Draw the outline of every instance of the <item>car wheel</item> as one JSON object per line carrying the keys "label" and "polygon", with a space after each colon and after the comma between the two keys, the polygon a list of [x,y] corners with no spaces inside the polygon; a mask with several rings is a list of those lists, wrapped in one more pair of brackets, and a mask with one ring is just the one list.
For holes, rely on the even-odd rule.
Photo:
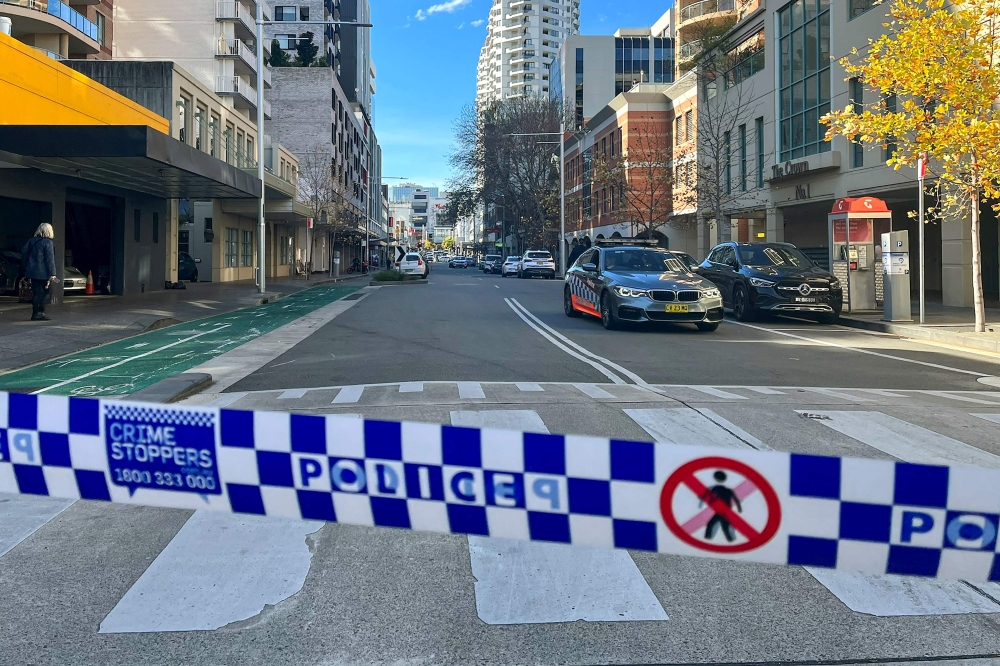
{"label": "car wheel", "polygon": [[836,313],[829,313],[827,314],[823,314],[818,317],[818,323],[825,325],[829,325],[836,324],[839,319],[839,315]]}
{"label": "car wheel", "polygon": [[698,322],[697,325],[698,329],[703,332],[712,332],[716,331],[719,327],[719,322]]}
{"label": "car wheel", "polygon": [[570,288],[568,286],[564,288],[564,312],[569,317],[580,317],[581,313],[574,308],[572,301],[572,296]]}
{"label": "car wheel", "polygon": [[600,305],[600,311],[602,323],[607,330],[614,330],[619,328],[619,321],[613,310],[610,296],[606,290],[601,296]]}
{"label": "car wheel", "polygon": [[744,285],[737,285],[734,291],[733,300],[733,311],[734,315],[738,321],[746,322],[753,321],[756,313],[749,303],[749,299]]}
{"label": "car wheel", "polygon": [[195,283],[199,281],[199,276],[197,270],[196,270],[191,280],[191,282]]}

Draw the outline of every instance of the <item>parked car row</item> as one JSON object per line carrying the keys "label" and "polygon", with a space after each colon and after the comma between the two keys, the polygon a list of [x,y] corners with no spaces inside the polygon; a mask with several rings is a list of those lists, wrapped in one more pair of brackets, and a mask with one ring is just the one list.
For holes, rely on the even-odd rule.
{"label": "parked car row", "polygon": [[600,318],[605,328],[614,329],[626,322],[693,322],[701,331],[715,331],[722,322],[725,308],[730,308],[738,321],[751,321],[762,313],[785,313],[810,316],[825,324],[834,323],[840,315],[843,298],[842,286],[836,277],[812,261],[793,245],[786,243],[748,243],[728,242],[717,245],[699,265],[689,254],[657,248],[654,243],[635,239],[616,239],[612,241],[601,241],[581,255],[568,270],[564,280],[563,301],[565,314],[573,318],[586,314]]}
{"label": "parked car row", "polygon": [[505,258],[497,254],[486,255],[479,265],[481,270],[485,273],[498,274],[504,277],[515,275],[520,278],[539,276],[549,279],[554,279],[556,275],[556,267],[554,259],[548,251],[542,250],[529,250],[521,256],[512,255]]}

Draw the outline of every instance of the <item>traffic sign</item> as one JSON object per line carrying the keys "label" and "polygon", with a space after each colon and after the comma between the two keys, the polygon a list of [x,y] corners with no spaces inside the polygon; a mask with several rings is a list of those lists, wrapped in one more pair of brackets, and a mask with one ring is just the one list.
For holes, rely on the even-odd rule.
{"label": "traffic sign", "polygon": [[781,503],[775,490],[763,475],[745,463],[730,458],[713,456],[696,459],[683,464],[668,477],[661,491],[660,502],[661,514],[668,529],[681,541],[700,550],[718,553],[739,553],[757,549],[769,542],[778,531],[781,521]]}
{"label": "traffic sign", "polygon": [[405,256],[406,253],[403,247],[398,246],[394,249],[396,249],[396,257],[395,262],[401,262]]}

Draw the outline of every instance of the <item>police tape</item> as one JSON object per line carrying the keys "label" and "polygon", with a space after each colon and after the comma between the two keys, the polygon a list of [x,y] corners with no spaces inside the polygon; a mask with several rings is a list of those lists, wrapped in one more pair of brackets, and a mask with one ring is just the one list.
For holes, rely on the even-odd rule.
{"label": "police tape", "polygon": [[0,492],[94,500],[162,507],[211,510],[459,534],[468,534],[845,570],[980,581],[1000,580],[997,531],[1000,524],[1000,471],[762,451],[748,451],[375,420],[333,415],[321,416],[0,393]]}

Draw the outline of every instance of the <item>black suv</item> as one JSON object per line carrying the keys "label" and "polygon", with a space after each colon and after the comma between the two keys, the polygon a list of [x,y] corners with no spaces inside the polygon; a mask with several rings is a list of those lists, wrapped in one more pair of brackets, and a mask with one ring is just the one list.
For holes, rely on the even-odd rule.
{"label": "black suv", "polygon": [[722,294],[724,305],[731,308],[739,321],[752,321],[759,312],[784,313],[815,316],[821,323],[834,323],[839,316],[842,306],[842,288],[837,278],[814,263],[791,243],[770,243],[752,244],[730,242],[717,245],[695,271],[716,284]]}

